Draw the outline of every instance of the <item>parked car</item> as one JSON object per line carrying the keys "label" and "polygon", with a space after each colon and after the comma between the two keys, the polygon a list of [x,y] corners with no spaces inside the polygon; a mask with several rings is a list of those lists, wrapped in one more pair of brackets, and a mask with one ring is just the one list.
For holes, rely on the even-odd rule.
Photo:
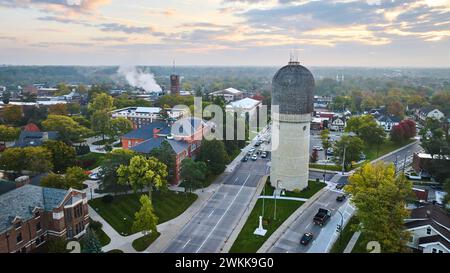
{"label": "parked car", "polygon": [[342,183],[338,183],[340,184],[337,184],[335,188],[339,190],[343,189],[345,186],[346,185]]}
{"label": "parked car", "polygon": [[360,160],[366,160],[367,157],[366,156],[362,151],[360,155]]}
{"label": "parked car", "polygon": [[346,198],[347,197],[343,194],[341,195],[339,195],[336,199],[336,201],[341,202],[343,202]]}
{"label": "parked car", "polygon": [[321,146],[313,146],[313,150],[322,151],[325,149]]}
{"label": "parked car", "polygon": [[306,233],[305,232],[300,241],[301,244],[306,246],[307,245],[311,242],[314,236],[313,233],[309,232]]}
{"label": "parked car", "polygon": [[100,174],[97,172],[93,173],[92,173],[89,175],[89,179],[92,180],[100,180],[101,178]]}
{"label": "parked car", "polygon": [[258,160],[257,159],[257,155],[256,154],[254,155],[250,158],[254,161]]}
{"label": "parked car", "polygon": [[263,153],[262,151],[261,158],[267,158],[267,153],[265,150]]}
{"label": "parked car", "polygon": [[241,160],[241,162],[247,162],[248,160],[248,156],[244,156]]}
{"label": "parked car", "polygon": [[326,152],[326,155],[329,156],[333,156],[334,152],[332,148],[328,148]]}

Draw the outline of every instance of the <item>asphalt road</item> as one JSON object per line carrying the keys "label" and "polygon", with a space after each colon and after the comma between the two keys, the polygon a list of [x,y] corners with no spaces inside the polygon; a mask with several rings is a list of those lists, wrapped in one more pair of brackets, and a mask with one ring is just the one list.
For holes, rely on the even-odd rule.
{"label": "asphalt road", "polygon": [[223,183],[207,202],[205,206],[193,217],[164,251],[170,253],[217,253],[221,250],[245,211],[256,191],[257,185],[268,170],[267,164],[269,160],[260,158],[256,161],[249,160],[248,162],[239,164],[234,171],[224,177]]}
{"label": "asphalt road", "polygon": [[[340,202],[336,201],[336,197],[342,193],[330,188],[320,196],[320,197],[293,222],[269,250],[270,253],[303,253],[310,252],[321,253],[326,252],[327,248],[331,245],[331,240],[341,219],[341,215],[337,212],[339,209],[347,220],[353,208],[349,207],[348,202]],[[330,220],[322,227],[313,223],[313,219],[319,208],[325,208],[331,211],[332,213]],[[305,232],[310,232],[314,235],[313,240],[306,246],[300,244],[301,238]]]}

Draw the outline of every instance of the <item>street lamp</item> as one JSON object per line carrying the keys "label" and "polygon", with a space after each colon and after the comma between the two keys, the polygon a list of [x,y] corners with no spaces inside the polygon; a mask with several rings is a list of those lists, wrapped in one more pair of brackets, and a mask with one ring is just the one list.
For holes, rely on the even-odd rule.
{"label": "street lamp", "polygon": [[279,187],[279,183],[282,181],[278,180],[277,180],[276,184],[276,188],[274,192],[275,205],[274,206],[274,220],[276,220],[276,213],[277,197],[277,192]]}
{"label": "street lamp", "polygon": [[[327,154],[330,144],[330,139],[332,138],[328,137],[327,139],[327,143],[326,148],[324,146],[325,160],[326,162],[327,160]],[[325,165],[324,170],[323,178],[323,182],[326,183],[326,179],[327,165]]]}
{"label": "street lamp", "polygon": [[337,230],[336,230],[339,234],[339,245],[341,245],[342,238],[343,222],[343,214],[339,211],[341,210],[337,210],[337,211],[341,217],[340,225],[337,226]]}
{"label": "street lamp", "polygon": [[[345,171],[345,161],[347,145],[349,144],[345,143],[344,144],[343,158],[342,163],[342,175],[344,175]],[[355,133],[351,132],[350,133],[344,134],[344,136],[348,136],[352,137],[356,135]]]}

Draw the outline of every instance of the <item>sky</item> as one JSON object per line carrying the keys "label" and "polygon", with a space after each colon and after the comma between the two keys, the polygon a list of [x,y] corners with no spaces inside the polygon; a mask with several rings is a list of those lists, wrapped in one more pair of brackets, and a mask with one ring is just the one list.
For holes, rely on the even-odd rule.
{"label": "sky", "polygon": [[287,63],[291,55],[307,66],[362,66],[385,67],[450,67],[450,0],[271,0],[166,0],[162,1],[116,0],[0,0],[0,64],[27,65],[173,65],[203,65],[226,66],[279,66]]}

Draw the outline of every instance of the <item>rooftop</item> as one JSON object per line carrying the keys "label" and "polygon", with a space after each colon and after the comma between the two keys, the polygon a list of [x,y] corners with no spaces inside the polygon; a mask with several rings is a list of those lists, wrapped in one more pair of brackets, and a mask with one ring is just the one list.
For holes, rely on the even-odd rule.
{"label": "rooftop", "polygon": [[24,221],[33,217],[33,210],[36,208],[40,208],[46,211],[51,211],[60,205],[67,193],[67,190],[48,188],[31,185],[26,185],[1,195],[0,196],[0,233],[7,229],[12,225],[12,221],[17,217],[20,217]]}
{"label": "rooftop", "polygon": [[229,106],[233,108],[241,109],[250,110],[257,106],[257,105],[261,103],[260,101],[249,98],[245,98],[240,100],[232,102],[227,106]]}

